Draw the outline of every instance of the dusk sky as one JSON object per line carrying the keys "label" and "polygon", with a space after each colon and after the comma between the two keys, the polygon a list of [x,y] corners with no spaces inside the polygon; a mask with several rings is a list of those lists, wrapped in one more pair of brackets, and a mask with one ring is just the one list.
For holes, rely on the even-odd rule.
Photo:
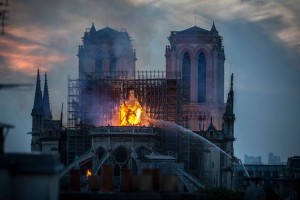
{"label": "dusk sky", "polygon": [[[235,106],[234,111],[236,115],[235,130],[236,143],[234,143],[235,155],[243,160],[244,154],[264,157],[262,161],[267,162],[267,155],[270,151],[280,156],[284,162],[289,156],[300,155],[300,27],[300,0],[224,0],[220,1],[206,0],[144,0],[54,0],[50,1],[32,0],[9,0],[7,25],[5,35],[0,35],[0,83],[28,83],[35,84],[37,67],[40,67],[43,76],[47,71],[51,107],[54,119],[59,119],[62,101],[64,105],[64,121],[65,127],[67,122],[67,84],[68,76],[74,79],[78,77],[78,60],[77,56],[78,46],[82,44],[81,38],[86,28],[90,28],[93,21],[97,30],[108,26],[117,30],[126,29],[133,40],[133,46],[136,50],[137,59],[136,70],[165,70],[165,46],[169,44],[167,37],[171,31],[180,31],[196,25],[209,31],[214,21],[219,34],[223,36],[223,42],[225,50],[225,101],[229,86],[230,73],[234,73]],[[4,89],[0,90],[0,122],[16,125],[10,131],[6,141],[6,152],[30,152],[31,135],[26,134],[31,131],[31,111],[33,104],[35,87],[25,88]],[[42,75],[42,88],[44,79]]]}

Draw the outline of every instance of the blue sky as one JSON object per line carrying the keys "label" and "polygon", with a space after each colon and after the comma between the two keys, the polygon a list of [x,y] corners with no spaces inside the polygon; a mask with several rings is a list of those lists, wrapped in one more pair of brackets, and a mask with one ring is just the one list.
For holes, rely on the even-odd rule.
{"label": "blue sky", "polygon": [[[300,107],[300,13],[300,0],[281,1],[272,0],[226,0],[222,1],[202,0],[176,0],[170,1],[144,0],[130,0],[126,1],[116,0],[107,1],[85,0],[61,0],[48,1],[30,0],[25,1],[15,0],[9,2],[9,17],[7,21],[6,35],[0,35],[0,83],[34,83],[36,70],[39,65],[42,73],[47,72],[51,106],[54,118],[59,119],[61,102],[65,104],[64,123],[66,123],[67,87],[67,77],[76,78],[78,73],[78,61],[76,56],[85,28],[89,28],[94,21],[97,30],[107,26],[119,30],[124,27],[132,38],[138,59],[136,65],[138,70],[164,70],[165,66],[164,47],[169,44],[167,38],[171,31],[180,31],[195,25],[195,9],[196,11],[196,25],[205,29],[210,29],[214,20],[219,33],[223,37],[226,58],[225,65],[225,91],[228,91],[230,73],[234,73],[235,105],[236,122],[235,127],[235,153],[240,159],[245,154],[257,156],[261,155],[266,163],[266,156],[270,152],[280,155],[284,161],[290,156],[299,155],[300,127],[299,119]],[[6,151],[23,152],[29,152],[31,136],[26,133],[31,131],[31,120],[30,113],[32,108],[34,95],[34,87],[26,89],[0,90],[0,108],[1,112],[0,121],[17,126],[10,131],[6,141]]]}

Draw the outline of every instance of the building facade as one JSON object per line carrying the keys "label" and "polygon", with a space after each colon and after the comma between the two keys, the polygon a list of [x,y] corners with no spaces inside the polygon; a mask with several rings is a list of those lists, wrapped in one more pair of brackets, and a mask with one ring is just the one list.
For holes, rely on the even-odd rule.
{"label": "building facade", "polygon": [[104,28],[97,31],[93,23],[91,28],[86,30],[83,37],[83,45],[79,46],[78,56],[79,60],[79,79],[84,79],[90,76],[97,76],[101,75],[103,77],[109,76],[113,76],[113,73],[123,71],[127,73],[127,77],[131,79],[134,78],[136,56],[135,51],[132,46],[130,37],[126,31],[126,30],[117,31],[109,27]]}
{"label": "building facade", "polygon": [[210,31],[195,26],[182,31],[172,31],[169,37],[170,45],[166,46],[166,71],[169,76],[173,76],[175,72],[180,72],[182,76],[183,86],[184,105],[183,108],[185,121],[184,126],[194,131],[205,130],[207,129],[210,123],[211,116],[218,131],[222,129],[223,115],[225,111],[224,96],[224,64],[225,58],[224,49],[222,43],[222,37],[219,35],[214,23]]}
{"label": "building facade", "polygon": [[262,157],[260,156],[256,156],[258,157],[254,156],[249,156],[245,154],[244,155],[244,164],[255,164],[260,165],[264,164],[262,162]]}
{"label": "building facade", "polygon": [[300,197],[300,156],[293,156],[288,158],[287,162],[283,170],[283,173],[279,180],[280,182],[280,194],[283,200],[284,199],[299,199]]}
{"label": "building facade", "polygon": [[[79,77],[75,80],[69,80],[68,91],[68,127],[66,135],[62,133],[62,125],[51,129],[56,123],[48,112],[49,105],[48,88],[45,81],[44,100],[41,95],[39,72],[37,76],[36,95],[33,111],[32,150],[46,151],[51,146],[50,150],[56,150],[66,157],[66,165],[72,166],[76,157],[79,157],[80,165],[88,164],[96,172],[103,163],[109,163],[115,166],[115,176],[124,167],[141,171],[138,166],[142,166],[143,160],[147,160],[147,166],[159,166],[155,164],[150,165],[149,160],[158,158],[169,158],[180,168],[175,167],[173,171],[179,177],[185,177],[191,182],[198,182],[207,186],[233,188],[233,168],[234,148],[233,150],[235,116],[233,110],[234,101],[233,78],[231,74],[230,90],[225,104],[224,101],[224,63],[225,59],[222,39],[213,23],[211,30],[206,30],[195,26],[182,31],[172,31],[169,39],[170,45],[166,47],[166,67],[164,72],[135,72],[135,51],[132,47],[130,37],[126,31],[118,31],[108,27],[97,30],[94,25],[83,34],[83,45],[79,46],[78,56],[79,60]],[[140,124],[134,124],[128,127],[122,127],[118,123],[120,104],[129,98],[129,89],[133,87],[136,102],[140,103],[141,112],[148,116],[148,123],[145,127]],[[54,130],[59,136],[51,136]],[[66,148],[62,148],[62,143],[66,144]],[[52,138],[56,143],[51,144]],[[94,155],[91,162],[90,155]],[[192,180],[194,176],[197,180]]]}
{"label": "building facade", "polygon": [[[235,186],[234,188],[238,191],[246,191],[246,190],[249,185],[249,178],[252,177],[252,178],[256,178],[260,180],[260,185],[271,188],[276,192],[279,194],[280,186],[280,179],[283,175],[283,171],[285,167],[284,165],[274,165],[252,164],[245,164],[244,166],[240,165],[236,165],[235,168],[235,173],[234,180]],[[250,177],[248,177],[246,173],[248,173]]]}
{"label": "building facade", "polygon": [[217,171],[221,169],[220,174],[214,173],[216,177],[211,177],[210,182],[215,183],[220,181],[220,185],[232,185],[232,167],[229,157],[234,155],[233,147],[234,135],[234,126],[235,116],[233,112],[233,102],[234,98],[233,85],[233,74],[231,80],[230,90],[228,94],[227,103],[224,103],[224,67],[225,57],[224,48],[222,43],[222,39],[213,23],[210,31],[196,26],[180,31],[172,31],[169,38],[170,45],[166,46],[166,71],[169,77],[174,76],[175,72],[179,72],[182,78],[183,108],[183,126],[195,132],[199,132],[205,137],[209,135],[209,140],[225,151],[229,155],[223,154],[215,154],[209,147],[204,150],[209,153],[204,154],[204,160],[210,160],[206,166],[209,171],[212,169],[212,163],[217,163]]}
{"label": "building facade", "polygon": [[278,165],[282,164],[282,163],[281,159],[279,155],[275,155],[274,153],[270,152],[268,155],[268,164],[271,165]]}

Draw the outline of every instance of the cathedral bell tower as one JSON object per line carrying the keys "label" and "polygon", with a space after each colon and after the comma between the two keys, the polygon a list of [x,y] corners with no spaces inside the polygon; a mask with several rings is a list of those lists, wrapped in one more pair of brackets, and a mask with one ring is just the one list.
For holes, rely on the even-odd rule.
{"label": "cathedral bell tower", "polygon": [[83,80],[90,76],[94,77],[96,76],[100,78],[111,77],[115,78],[120,76],[132,79],[134,78],[136,55],[131,43],[131,38],[125,30],[118,31],[108,27],[98,30],[97,31],[93,23],[91,28],[87,30],[84,34],[83,39],[83,45],[79,46],[78,56],[79,60],[79,79]]}
{"label": "cathedral bell tower", "polygon": [[169,39],[170,45],[166,47],[165,58],[166,56],[166,70],[168,78],[173,78],[178,71],[181,75],[182,81],[182,91],[184,100],[183,111],[183,126],[194,131],[205,130],[207,129],[210,123],[211,116],[215,122],[216,129],[221,130],[222,126],[222,118],[225,110],[224,97],[224,63],[225,59],[224,50],[222,43],[222,38],[219,34],[214,24],[213,24],[210,31],[195,26],[182,31],[172,31],[168,39]]}

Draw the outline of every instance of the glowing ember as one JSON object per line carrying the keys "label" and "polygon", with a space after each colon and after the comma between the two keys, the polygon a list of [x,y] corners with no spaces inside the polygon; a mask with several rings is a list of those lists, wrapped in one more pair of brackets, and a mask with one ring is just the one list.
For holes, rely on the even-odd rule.
{"label": "glowing ember", "polygon": [[91,170],[87,169],[86,174],[87,177],[91,176],[92,174]]}

